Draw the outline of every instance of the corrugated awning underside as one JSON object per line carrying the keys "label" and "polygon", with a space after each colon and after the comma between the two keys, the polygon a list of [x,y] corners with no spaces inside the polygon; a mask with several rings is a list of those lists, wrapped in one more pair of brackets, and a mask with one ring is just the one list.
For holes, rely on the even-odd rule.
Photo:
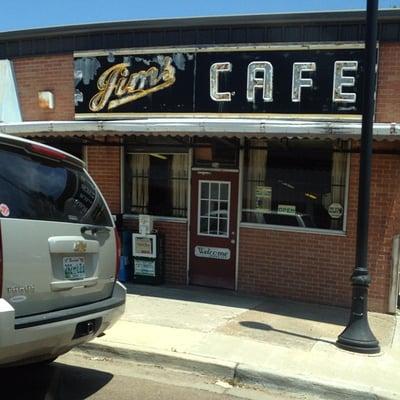
{"label": "corrugated awning underside", "polygon": [[[144,135],[167,136],[188,136],[247,137],[276,137],[280,138],[287,137],[333,139],[359,139],[361,135],[361,122],[340,122],[318,121],[290,120],[246,119],[237,119],[193,118],[189,119],[177,118],[143,118],[143,119],[109,121],[38,121],[0,124],[0,132],[21,137],[53,137],[94,137]],[[375,123],[373,130],[374,140],[400,140],[400,123]]]}

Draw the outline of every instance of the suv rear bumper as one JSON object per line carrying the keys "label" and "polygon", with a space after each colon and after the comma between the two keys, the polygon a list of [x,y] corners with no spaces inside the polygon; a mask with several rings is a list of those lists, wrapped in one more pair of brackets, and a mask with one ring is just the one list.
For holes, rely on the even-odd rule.
{"label": "suv rear bumper", "polygon": [[[68,351],[73,347],[92,339],[113,325],[123,313],[125,308],[126,290],[122,284],[116,282],[111,298],[87,305],[28,317],[16,318],[14,308],[6,301],[0,298],[0,365],[31,362],[53,358]],[[100,326],[94,333],[86,335],[77,339],[73,339],[78,324],[97,319],[101,320]]]}

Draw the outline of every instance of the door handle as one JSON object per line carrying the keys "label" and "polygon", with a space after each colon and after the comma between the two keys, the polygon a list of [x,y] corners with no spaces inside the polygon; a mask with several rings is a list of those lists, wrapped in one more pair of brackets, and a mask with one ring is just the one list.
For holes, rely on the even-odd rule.
{"label": "door handle", "polygon": [[97,285],[98,281],[98,277],[90,277],[92,278],[87,278],[78,280],[56,281],[51,282],[50,285],[52,291],[63,291],[72,289],[76,287],[89,287]]}

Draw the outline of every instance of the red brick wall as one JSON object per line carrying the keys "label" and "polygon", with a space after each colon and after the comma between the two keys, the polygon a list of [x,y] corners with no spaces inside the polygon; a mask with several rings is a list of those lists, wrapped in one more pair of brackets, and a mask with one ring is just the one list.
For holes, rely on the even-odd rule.
{"label": "red brick wall", "polygon": [[[67,55],[43,56],[13,59],[13,64],[17,82],[18,94],[20,102],[22,117],[24,121],[49,120],[74,120],[74,90],[73,67],[73,54],[65,54]],[[38,102],[38,91],[50,91],[54,94],[55,106],[54,110],[44,110],[39,107]]]}
{"label": "red brick wall", "polygon": [[[240,229],[239,287],[241,291],[334,305],[349,306],[351,299],[351,289],[350,278],[355,262],[357,208],[359,160],[359,154],[352,154],[351,165],[347,226],[346,236],[332,236],[320,234],[285,232],[270,230],[244,228]],[[370,309],[382,312],[387,312],[390,272],[391,250],[393,235],[400,232],[400,186],[398,182],[400,178],[400,157],[396,155],[381,155],[373,156],[371,196],[369,249],[369,264],[372,280],[369,302]]]}
{"label": "red brick wall", "polygon": [[91,145],[87,146],[87,164],[89,172],[99,187],[107,202],[110,208],[112,213],[121,213],[120,178],[120,146],[114,146],[121,140],[118,138],[107,138],[113,145],[108,146],[104,145],[95,146]]}
{"label": "red brick wall", "polygon": [[[187,223],[159,221],[154,222],[154,228],[164,235],[164,243],[165,279],[166,283],[172,284],[185,285],[187,282],[187,275],[186,271],[187,267]],[[138,220],[132,220],[130,221],[124,221],[124,227],[138,232]]]}
{"label": "red brick wall", "polygon": [[[384,155],[382,154],[373,156],[372,170],[371,193],[370,226],[369,248],[370,256],[370,265],[373,281],[371,287],[371,298],[370,303],[377,311],[387,311],[389,289],[391,273],[391,255],[393,236],[400,233],[400,185],[398,184],[400,177],[400,155]],[[388,142],[379,144],[380,149],[397,148],[398,151],[399,143],[393,144]]]}
{"label": "red brick wall", "polygon": [[400,122],[400,102],[399,98],[400,88],[400,43],[381,43],[379,53],[378,81],[377,90],[376,121],[379,122]]}

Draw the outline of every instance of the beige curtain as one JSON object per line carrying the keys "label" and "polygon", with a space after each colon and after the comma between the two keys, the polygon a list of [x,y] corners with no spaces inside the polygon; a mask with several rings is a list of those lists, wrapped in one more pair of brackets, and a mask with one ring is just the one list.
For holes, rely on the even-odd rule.
{"label": "beige curtain", "polygon": [[186,216],[187,208],[187,191],[188,169],[188,154],[174,154],[172,161],[172,198],[173,216],[181,217]]}
{"label": "beige curtain", "polygon": [[[332,172],[331,179],[331,196],[330,203],[340,203],[344,209],[346,179],[347,153],[333,152]],[[339,219],[331,219],[331,229],[341,229],[342,227]]]}
{"label": "beige curtain", "polygon": [[130,166],[132,173],[132,197],[131,204],[137,206],[136,208],[132,208],[132,212],[148,214],[148,179],[150,159],[148,154],[131,154],[130,162]]}
{"label": "beige curtain", "polygon": [[259,147],[265,147],[262,149],[249,149],[248,161],[247,168],[247,175],[245,192],[246,194],[244,208],[249,209],[256,209],[256,190],[257,186],[265,186],[266,169],[267,157],[267,150],[266,148],[267,144],[267,140],[252,140],[251,145]]}

